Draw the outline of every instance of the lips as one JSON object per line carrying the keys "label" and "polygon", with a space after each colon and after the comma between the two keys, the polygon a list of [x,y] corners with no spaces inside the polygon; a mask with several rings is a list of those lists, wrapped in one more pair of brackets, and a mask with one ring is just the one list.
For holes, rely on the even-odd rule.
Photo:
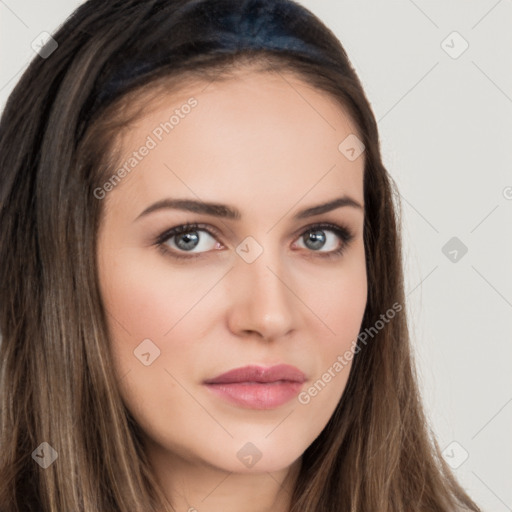
{"label": "lips", "polygon": [[252,409],[272,409],[280,406],[288,402],[298,394],[306,378],[303,372],[292,366],[283,364],[270,367],[249,366],[235,369],[203,382],[207,389],[215,395],[230,403],[240,407]]}
{"label": "lips", "polygon": [[306,376],[296,367],[284,364],[280,364],[272,367],[248,366],[231,370],[216,377],[205,381],[205,384],[221,384],[244,383],[252,382],[263,383],[268,383],[282,381],[296,382],[301,383],[306,380]]}

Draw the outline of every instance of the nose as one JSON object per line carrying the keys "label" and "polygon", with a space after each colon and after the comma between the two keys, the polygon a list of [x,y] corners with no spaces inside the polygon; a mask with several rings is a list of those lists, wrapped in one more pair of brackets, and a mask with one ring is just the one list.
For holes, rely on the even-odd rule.
{"label": "nose", "polygon": [[231,331],[238,336],[256,335],[261,338],[269,341],[288,335],[298,327],[298,323],[300,302],[294,294],[290,274],[283,265],[278,255],[274,256],[269,251],[265,250],[253,263],[248,263],[241,258],[236,261],[235,267],[229,274],[230,305],[228,313],[228,324]]}

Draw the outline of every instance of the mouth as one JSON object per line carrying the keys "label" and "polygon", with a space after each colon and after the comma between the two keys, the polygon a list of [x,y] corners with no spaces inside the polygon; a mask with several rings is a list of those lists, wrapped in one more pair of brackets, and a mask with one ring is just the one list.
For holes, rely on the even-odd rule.
{"label": "mouth", "polygon": [[298,394],[303,384],[307,379],[303,372],[293,366],[281,364],[272,367],[248,366],[235,369],[203,382],[206,387],[217,396],[235,405],[246,408],[263,410],[276,408],[288,402]]}

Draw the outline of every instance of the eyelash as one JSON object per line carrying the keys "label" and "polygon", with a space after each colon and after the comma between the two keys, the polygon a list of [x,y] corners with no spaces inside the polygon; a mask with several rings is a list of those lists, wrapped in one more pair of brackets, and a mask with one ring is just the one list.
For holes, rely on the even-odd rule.
{"label": "eyelash", "polygon": [[[163,254],[178,259],[196,259],[205,253],[191,253],[185,256],[174,250],[169,250],[165,243],[175,236],[193,231],[204,231],[214,238],[220,237],[217,231],[204,224],[198,223],[190,223],[178,226],[171,229],[167,230],[157,237],[154,243]],[[328,259],[340,257],[348,247],[355,236],[347,226],[327,223],[320,223],[308,226],[301,234],[299,238],[310,232],[321,230],[330,231],[336,234],[342,240],[343,244],[337,249],[327,252],[309,251],[319,257]]]}

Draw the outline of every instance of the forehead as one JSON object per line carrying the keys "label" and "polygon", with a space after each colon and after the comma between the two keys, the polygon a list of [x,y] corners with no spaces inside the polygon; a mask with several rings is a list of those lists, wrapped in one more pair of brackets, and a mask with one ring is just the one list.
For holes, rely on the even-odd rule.
{"label": "forehead", "polygon": [[204,82],[195,81],[167,91],[162,89],[144,109],[144,114],[133,123],[121,139],[122,165],[134,158],[133,153],[146,146],[150,148],[111,195],[147,201],[157,200],[166,195],[191,197],[233,203],[234,194],[241,209],[265,196],[270,201],[293,203],[308,194],[310,200],[334,197],[346,193],[362,203],[364,154],[352,161],[340,150],[340,144],[349,137],[358,136],[355,124],[337,101],[327,93],[315,88],[290,72],[268,72],[244,71],[231,78]]}

